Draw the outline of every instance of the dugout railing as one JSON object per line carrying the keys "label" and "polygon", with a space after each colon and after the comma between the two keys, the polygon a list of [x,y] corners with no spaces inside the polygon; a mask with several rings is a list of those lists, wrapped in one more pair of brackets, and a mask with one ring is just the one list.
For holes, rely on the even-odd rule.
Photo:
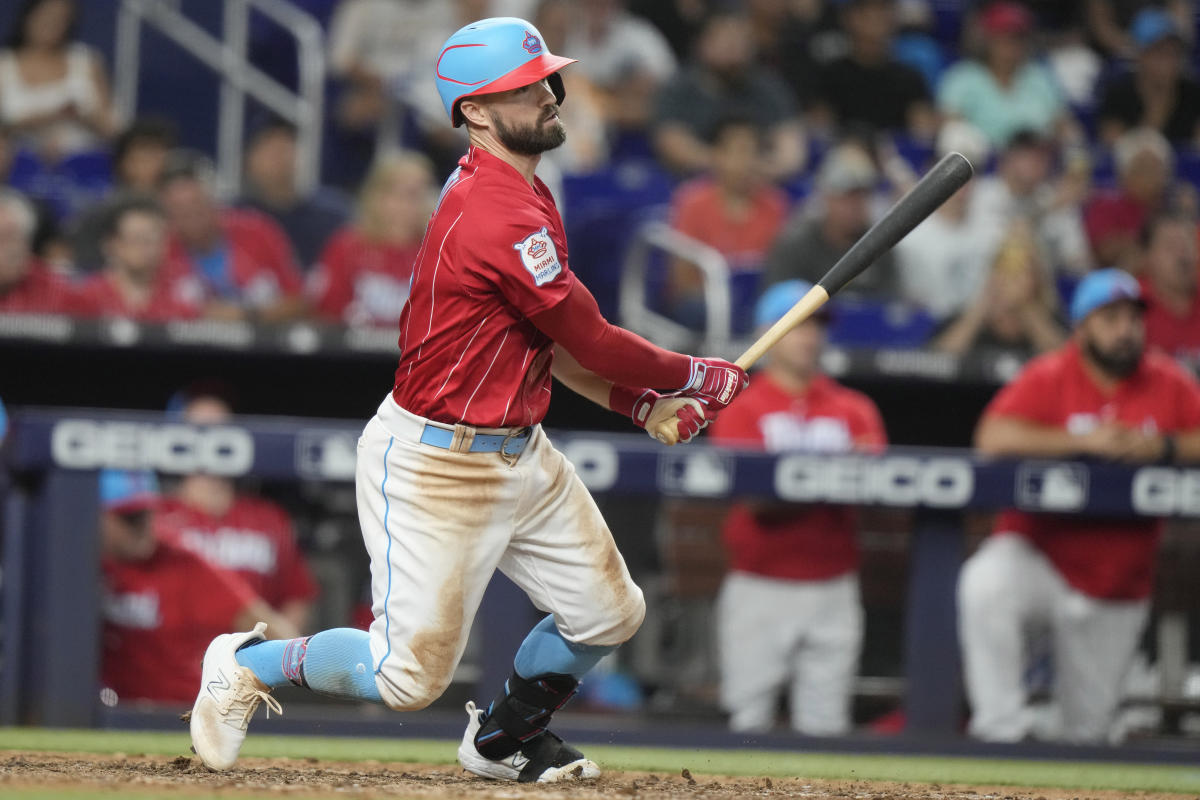
{"label": "dugout railing", "polygon": [[[715,500],[750,495],[799,502],[829,502],[911,509],[913,521],[904,617],[905,731],[940,738],[955,734],[962,720],[954,595],[958,569],[965,554],[964,513],[1010,507],[1063,514],[1200,518],[1200,469],[1048,460],[982,461],[968,451],[895,448],[879,455],[790,453],[770,454],[724,450],[700,443],[668,449],[640,435],[562,432],[551,434],[593,493]],[[91,725],[100,717],[97,654],[99,594],[96,469],[151,469],[167,475],[203,470],[223,475],[287,481],[351,482],[361,421],[256,417],[221,426],[199,427],[164,421],[161,414],[70,409],[15,409],[4,451],[9,483],[3,507],[2,641],[0,655],[0,724]],[[485,686],[497,685],[509,673],[512,644],[526,632],[526,616],[509,612],[525,600],[512,586],[495,583],[481,609],[484,643],[479,680]],[[1183,662],[1161,668],[1172,679],[1160,685],[1160,701],[1181,704]],[[1176,641],[1168,651],[1186,662],[1187,646]]]}

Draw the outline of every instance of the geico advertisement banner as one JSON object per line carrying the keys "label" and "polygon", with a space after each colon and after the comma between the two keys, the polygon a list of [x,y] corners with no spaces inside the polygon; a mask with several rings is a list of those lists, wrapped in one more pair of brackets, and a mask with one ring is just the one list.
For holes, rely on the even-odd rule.
{"label": "geico advertisement banner", "polygon": [[77,469],[147,469],[170,473],[204,472],[224,476],[239,476],[249,473],[254,463],[255,446],[253,436],[245,429],[229,426],[196,427],[180,424],[158,424],[80,419],[65,419],[55,423],[51,431],[51,452],[54,463],[61,467]]}

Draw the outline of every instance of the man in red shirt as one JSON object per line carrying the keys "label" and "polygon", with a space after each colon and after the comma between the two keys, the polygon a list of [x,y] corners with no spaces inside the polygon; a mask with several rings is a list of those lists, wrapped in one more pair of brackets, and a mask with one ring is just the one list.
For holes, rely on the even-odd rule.
{"label": "man in red shirt", "polygon": [[31,247],[36,221],[36,214],[31,204],[18,191],[0,187],[0,313],[66,313],[72,304],[72,294],[66,281],[55,275],[33,255]]}
{"label": "man in red shirt", "polygon": [[[1079,742],[1104,740],[1120,698],[1120,684],[1134,655],[1149,606],[1161,521],[1146,518],[1125,520],[1008,511],[998,514],[993,533],[963,567],[958,590],[959,626],[967,689],[972,709],[969,733],[985,740],[1016,741],[1033,734]],[[1075,330],[1070,343],[1031,362],[986,408],[976,433],[976,447],[985,455],[1057,459],[1085,456],[1135,463],[1170,463],[1200,459],[1200,387],[1166,355],[1143,351],[1145,339],[1142,299],[1136,279],[1114,268],[1090,273],[1077,288],[1070,308]],[[1055,700],[1061,714],[1061,730],[1037,730],[1022,684],[1024,634],[1033,626],[1052,630]]]}
{"label": "man in red shirt", "polygon": [[1140,256],[1139,237],[1147,220],[1159,212],[1166,203],[1174,165],[1174,155],[1169,143],[1156,129],[1142,127],[1134,129],[1122,135],[1113,147],[1118,181],[1117,189],[1098,192],[1084,208],[1084,226],[1097,264],[1106,267],[1119,267],[1128,271],[1136,270]]}
{"label": "man in red shirt", "polygon": [[248,319],[265,322],[285,321],[301,315],[306,308],[302,295],[302,281],[289,241],[280,227],[264,214],[252,210],[228,208],[218,205],[210,185],[211,170],[201,156],[177,152],[169,160],[161,180],[159,198],[166,213],[170,233],[169,252],[171,259],[185,265],[205,289],[205,316],[220,319]]}
{"label": "man in red shirt", "polygon": [[[286,510],[266,498],[240,491],[230,478],[198,472],[184,476],[169,497],[165,498],[156,520],[157,531],[163,537],[201,556],[215,566],[236,574],[298,630],[306,629],[313,602],[318,590],[297,543],[294,528]],[[232,413],[228,403],[216,395],[198,394],[188,399],[182,411],[182,421],[200,425],[221,425],[230,423]]]}
{"label": "man in red shirt", "polygon": [[[414,267],[411,295],[398,317],[401,355],[394,386],[360,437],[356,481],[360,522],[371,565],[374,621],[369,632],[340,628],[283,644],[262,641],[262,629],[216,637],[206,653],[202,684],[191,718],[192,743],[204,764],[221,770],[235,763],[252,712],[271,687],[293,683],[326,693],[384,703],[395,710],[423,709],[448,687],[485,588],[497,568],[510,577],[547,616],[535,626],[516,653],[514,671],[490,706],[467,705],[469,721],[457,754],[465,769],[492,779],[545,782],[597,777],[599,767],[546,729],[552,713],[574,696],[579,678],[638,630],[646,607],[598,509],[568,460],[550,444],[540,425],[549,404],[552,374],[571,389],[647,428],[672,419],[685,442],[735,398],[748,382],[744,372],[729,362],[668,352],[607,322],[568,265],[564,227],[549,190],[533,173],[542,153],[563,143],[566,134],[557,114],[565,93],[557,71],[572,62],[549,53],[534,25],[511,17],[474,22],[450,36],[433,68],[449,120],[467,125],[471,146],[443,189]],[[681,396],[665,398],[649,387],[665,388]]]}
{"label": "man in red shirt", "polygon": [[273,635],[288,636],[292,628],[237,576],[212,566],[191,552],[155,537],[151,516],[160,499],[154,474],[110,471],[100,473],[101,518],[100,523],[103,582],[102,684],[122,701],[139,700],[184,704],[192,697],[201,676],[200,659],[210,639],[230,626],[252,625],[257,619],[271,619]]}
{"label": "man in red shirt", "polygon": [[[749,118],[729,117],[718,125],[712,146],[713,174],[687,182],[676,190],[671,200],[671,224],[677,230],[719,251],[729,265],[735,298],[744,285],[750,289],[744,312],[748,318],[762,264],[786,218],[788,208],[787,195],[770,183],[761,169],[763,151],[762,132]],[[677,260],[672,265],[668,298],[676,319],[690,325],[704,318],[703,277],[696,267],[685,261]]]}
{"label": "man in red shirt", "polygon": [[1151,222],[1146,230],[1146,250],[1142,265],[1141,287],[1147,306],[1145,320],[1147,345],[1159,348],[1172,356],[1200,357],[1200,287],[1198,283],[1200,267],[1197,257],[1197,225],[1192,219],[1162,215]]}
{"label": "man in red shirt", "polygon": [[118,200],[107,212],[102,237],[106,262],[103,270],[86,281],[78,291],[75,303],[75,313],[88,317],[122,317],[150,322],[196,318],[200,313],[204,290],[195,278],[168,264],[166,260],[166,226],[161,209],[151,200],[135,197]]}
{"label": "man in red shirt", "polygon": [[[856,511],[848,506],[740,502],[732,508],[722,531],[731,568],[717,602],[722,701],[734,730],[762,731],[772,727],[781,691],[788,691],[792,728],[808,735],[840,735],[849,732],[851,692],[862,640],[863,620],[857,573],[859,559]],[[792,330],[772,350],[754,385],[712,425],[712,437],[722,444],[774,451],[797,450],[828,452],[881,449],[887,441],[879,411],[868,397],[840,385],[820,372],[819,362],[828,317],[821,313]],[[793,280],[774,285],[761,298],[755,309],[755,324],[763,330],[784,315],[812,286],[805,281]]]}

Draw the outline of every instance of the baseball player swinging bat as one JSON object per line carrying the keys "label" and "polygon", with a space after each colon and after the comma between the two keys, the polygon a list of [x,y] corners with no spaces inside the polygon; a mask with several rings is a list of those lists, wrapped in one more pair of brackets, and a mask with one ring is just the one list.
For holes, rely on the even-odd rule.
{"label": "baseball player swinging bat", "polygon": [[[961,153],[953,152],[946,155],[843,255],[800,301],[751,345],[736,361],[737,366],[747,371],[787,333],[812,315],[833,295],[905,236],[964,185],[973,176],[973,166]],[[654,426],[654,436],[665,444],[674,445],[678,440],[676,418],[671,416]],[[673,402],[679,407],[696,400],[680,399]]]}

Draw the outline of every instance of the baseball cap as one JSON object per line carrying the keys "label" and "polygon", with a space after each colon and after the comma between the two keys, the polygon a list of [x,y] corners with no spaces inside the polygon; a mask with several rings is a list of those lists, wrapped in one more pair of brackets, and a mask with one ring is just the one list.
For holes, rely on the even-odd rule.
{"label": "baseball cap", "polygon": [[874,188],[878,182],[879,175],[869,155],[859,147],[852,145],[843,145],[836,148],[826,156],[818,172],[816,183],[819,190],[824,192],[841,193]]}
{"label": "baseball cap", "polygon": [[1182,32],[1172,16],[1161,8],[1145,8],[1134,17],[1130,29],[1130,35],[1140,51],[1144,50],[1166,38],[1174,38],[1184,42],[1184,37]]}
{"label": "baseball cap", "polygon": [[1033,30],[1033,17],[1027,8],[1018,3],[1000,0],[988,6],[982,13],[980,17],[980,24],[984,32],[989,35],[1023,34]]}
{"label": "baseball cap", "polygon": [[1070,307],[1071,323],[1077,324],[1096,309],[1123,300],[1131,301],[1144,308],[1145,304],[1138,281],[1125,271],[1115,268],[1110,268],[1091,272],[1081,281],[1074,292]]}
{"label": "baseball cap", "polygon": [[157,479],[152,471],[130,471],[107,469],[99,473],[100,501],[103,510],[118,513],[126,513],[147,510],[157,506],[159,499],[159,489]]}
{"label": "baseball cap", "polygon": [[[814,285],[807,281],[796,279],[773,284],[759,297],[754,309],[754,325],[758,328],[768,327],[784,316]],[[813,318],[827,324],[831,316],[828,306],[827,304],[813,314]]]}

